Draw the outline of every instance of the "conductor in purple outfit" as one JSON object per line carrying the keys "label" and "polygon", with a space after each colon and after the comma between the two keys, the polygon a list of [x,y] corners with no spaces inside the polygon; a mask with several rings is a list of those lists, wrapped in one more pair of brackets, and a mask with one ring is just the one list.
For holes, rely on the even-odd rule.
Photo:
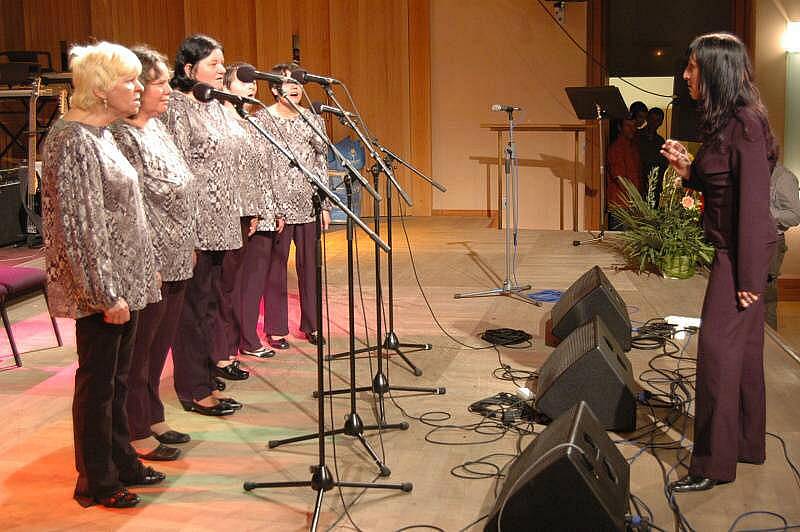
{"label": "conductor in purple outfit", "polygon": [[683,75],[689,87],[691,97],[699,102],[699,127],[702,145],[694,161],[690,164],[685,149],[679,142],[668,140],[663,146],[662,153],[688,186],[703,192],[705,200],[704,225],[705,235],[716,250],[702,310],[698,352],[693,451],[688,475],[670,485],[671,492],[703,491],[736,478],[737,462],[761,464],[765,459],[765,392],[763,362],[765,309],[763,297],[776,238],[775,225],[770,213],[770,175],[777,159],[777,147],[766,117],[766,111],[752,79],[752,68],[744,44],[735,36],[723,32],[697,37],[689,47],[689,63]]}

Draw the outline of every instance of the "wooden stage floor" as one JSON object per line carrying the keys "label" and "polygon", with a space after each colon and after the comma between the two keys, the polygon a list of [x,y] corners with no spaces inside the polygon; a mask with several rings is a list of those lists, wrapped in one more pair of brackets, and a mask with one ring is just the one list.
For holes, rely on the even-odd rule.
{"label": "wooden stage floor", "polygon": [[[222,420],[184,412],[176,402],[169,363],[161,384],[168,423],[193,435],[180,461],[153,464],[169,476],[161,486],[136,489],[144,503],[130,510],[83,509],[71,499],[75,478],[70,410],[75,366],[74,328],[69,320],[61,320],[66,346],[52,349],[55,344],[40,297],[12,308],[18,342],[26,351],[23,368],[0,371],[0,423],[4,428],[0,446],[0,524],[4,530],[305,530],[309,525],[316,494],[309,488],[286,488],[245,492],[241,487],[245,480],[309,481],[308,466],[317,463],[317,440],[267,449],[266,441],[315,432],[317,408],[310,391],[317,385],[314,347],[292,336],[292,348],[266,360],[242,359],[253,374],[249,380],[228,385],[231,395],[245,403],[243,411]],[[523,370],[535,370],[552,350],[544,345],[543,330],[551,303],[540,307],[509,297],[453,299],[455,293],[496,287],[504,275],[502,234],[479,218],[416,218],[407,222],[417,273],[434,313],[450,337],[438,330],[417,287],[400,223],[395,224],[395,328],[401,341],[433,343],[433,350],[408,354],[424,373],[416,378],[398,356],[392,356],[386,365],[392,385],[447,387],[445,396],[395,392],[387,403],[388,422],[409,422],[410,429],[367,433],[367,438],[393,471],[388,482],[413,482],[412,493],[374,489],[333,489],[325,494],[319,529],[353,530],[391,531],[414,525],[449,531],[461,530],[487,512],[494,501],[495,478],[463,479],[450,474],[453,467],[497,453],[515,453],[518,434],[481,434],[456,427],[480,421],[466,409],[470,403],[502,391],[513,392],[515,386],[492,375],[501,362]],[[628,305],[632,320],[639,322],[667,315],[698,316],[706,280],[702,274],[683,282],[616,269],[622,260],[610,244],[573,247],[574,232],[521,231],[518,257],[518,281],[533,284],[534,290],[565,289],[593,264],[602,267]],[[677,497],[682,511],[695,530],[726,530],[742,512],[762,510],[782,514],[791,524],[800,524],[800,488],[776,439],[768,438],[768,459],[763,466],[739,465],[737,482],[705,492]],[[790,456],[800,463],[800,422],[795,405],[800,389],[800,366],[768,336],[765,356],[768,400],[767,430],[785,438]],[[651,508],[656,525],[674,530],[674,517],[665,500],[661,469],[651,451],[624,444],[619,449],[632,460],[630,490]],[[346,251],[343,230],[327,235],[328,304],[333,352],[347,348]],[[376,467],[357,440],[340,435],[327,441],[327,463],[345,481],[378,482]],[[462,345],[481,346],[480,332],[499,327],[521,328],[535,335],[533,348],[473,350]],[[373,249],[363,234],[358,235],[360,274],[370,339],[375,340]],[[325,405],[329,424],[332,407],[334,428],[341,428],[351,403],[344,395]],[[355,404],[366,424],[374,423],[375,407],[372,394],[358,393]],[[756,515],[743,520],[737,528],[767,528],[781,526],[775,517]],[[336,388],[346,385],[348,362],[334,361],[327,376]],[[657,352],[633,350],[629,354],[637,377]],[[368,385],[372,372],[369,358],[358,358],[358,385]],[[364,339],[364,320],[357,293],[356,327],[360,345]],[[677,463],[675,450],[658,452],[668,468]],[[678,431],[663,429],[659,441],[681,441]],[[429,423],[452,426],[435,430],[416,419],[427,411]],[[510,456],[498,454],[487,459],[502,467]],[[519,442],[524,449],[534,438],[528,435]],[[292,295],[290,306],[297,315],[297,299]],[[11,357],[1,360],[4,367],[14,363]],[[685,352],[695,354],[694,340]],[[469,530],[482,530],[483,520]],[[642,424],[648,411],[640,407]],[[11,353],[5,342],[0,353]],[[352,523],[343,512],[346,503]]]}

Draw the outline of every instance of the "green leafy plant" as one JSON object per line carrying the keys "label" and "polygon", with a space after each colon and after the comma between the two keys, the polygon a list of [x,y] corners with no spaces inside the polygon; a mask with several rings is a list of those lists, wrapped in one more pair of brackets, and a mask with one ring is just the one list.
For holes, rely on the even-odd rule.
{"label": "green leafy plant", "polygon": [[688,257],[687,264],[694,266],[694,264],[707,265],[713,260],[714,248],[705,241],[700,223],[699,194],[685,190],[676,183],[677,175],[671,167],[665,173],[662,184],[662,192],[658,206],[654,206],[644,198],[633,184],[625,178],[619,178],[624,191],[624,205],[611,205],[610,210],[621,222],[625,228],[620,237],[622,252],[630,263],[640,271],[651,270],[663,272],[666,266],[674,263],[676,258]]}

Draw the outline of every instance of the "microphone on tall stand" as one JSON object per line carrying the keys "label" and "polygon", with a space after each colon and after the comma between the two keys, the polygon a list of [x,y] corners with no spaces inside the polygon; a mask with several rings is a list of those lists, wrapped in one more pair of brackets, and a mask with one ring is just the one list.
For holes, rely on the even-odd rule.
{"label": "microphone on tall stand", "polygon": [[228,102],[238,107],[247,104],[259,106],[263,106],[262,102],[256,99],[245,96],[240,96],[224,91],[218,90],[207,84],[203,83],[196,83],[192,89],[192,93],[197,100],[201,102],[208,102],[212,100],[217,100],[223,103]]}
{"label": "microphone on tall stand", "polygon": [[320,102],[312,102],[312,108],[316,114],[328,113],[336,116],[341,118],[348,117],[355,118],[359,115],[335,107],[324,104]]}
{"label": "microphone on tall stand", "polygon": [[304,84],[311,82],[324,86],[335,85],[341,85],[340,81],[333,78],[318,75],[310,73],[302,69],[299,69],[292,72],[291,76],[297,83]]}
{"label": "microphone on tall stand", "polygon": [[239,66],[236,72],[237,77],[241,82],[248,83],[258,80],[262,80],[277,83],[297,83],[295,80],[287,76],[266,72],[256,70],[252,65],[245,64],[240,66]]}
{"label": "microphone on tall stand", "polygon": [[498,104],[494,104],[490,106],[490,110],[494,112],[510,112],[522,110],[522,108],[517,106]]}

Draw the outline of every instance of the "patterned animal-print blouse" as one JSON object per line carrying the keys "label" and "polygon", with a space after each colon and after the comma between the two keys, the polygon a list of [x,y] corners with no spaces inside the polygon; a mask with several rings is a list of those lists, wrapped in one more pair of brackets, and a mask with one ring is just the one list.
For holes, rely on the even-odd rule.
{"label": "patterned animal-print blouse", "polygon": [[249,139],[243,144],[242,157],[242,168],[240,174],[242,185],[243,214],[256,216],[260,218],[257,228],[258,231],[274,231],[276,227],[276,216],[278,215],[276,199],[278,192],[273,188],[270,153],[272,145],[249,123],[242,121],[241,124]]}
{"label": "patterned animal-print blouse", "polygon": [[[269,108],[256,113],[256,117],[262,126],[297,157],[299,162],[320,178],[324,183],[329,184],[327,172],[327,145],[300,116],[289,118],[280,117]],[[272,170],[274,191],[281,190],[277,194],[278,212],[284,215],[286,223],[299,224],[314,221],[313,204],[312,199],[315,188],[297,167],[290,167],[289,161],[275,148],[271,147],[269,151]],[[315,122],[320,130],[324,132],[324,124],[321,118],[307,110],[303,110],[304,115]],[[323,203],[323,208],[329,211],[331,203],[326,199]]]}
{"label": "patterned animal-print blouse", "polygon": [[110,128],[120,150],[137,171],[145,209],[151,234],[157,266],[163,281],[178,281],[190,278],[193,273],[193,258],[195,242],[195,215],[197,203],[192,174],[183,158],[163,124],[158,119],[150,119],[142,129],[124,121],[118,121]]}
{"label": "patterned animal-print blouse", "polygon": [[52,126],[45,143],[43,156],[42,202],[49,304],[51,313],[56,316],[78,318],[101,312],[113,306],[118,298],[124,298],[132,311],[140,310],[150,303],[160,301],[160,294],[155,273],[155,262],[136,172],[118,149],[109,130],[61,119]]}
{"label": "patterned animal-print blouse", "polygon": [[240,219],[241,209],[238,189],[239,185],[238,170],[242,136],[232,129],[225,111],[217,101],[202,103],[179,91],[173,91],[170,96],[169,108],[160,117],[194,175],[198,201],[196,225],[197,247],[203,250],[227,250],[238,249],[242,244]]}

